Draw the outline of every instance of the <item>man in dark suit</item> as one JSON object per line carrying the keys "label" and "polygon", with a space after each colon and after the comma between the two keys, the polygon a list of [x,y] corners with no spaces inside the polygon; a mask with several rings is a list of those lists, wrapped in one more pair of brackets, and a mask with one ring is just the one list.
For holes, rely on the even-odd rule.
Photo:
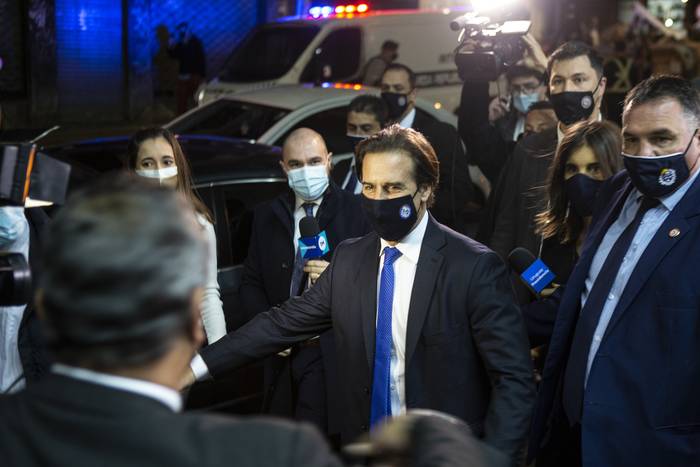
{"label": "man in dark suit", "polygon": [[438,158],[441,182],[435,194],[435,205],[431,211],[437,221],[461,233],[467,233],[470,225],[476,221],[476,213],[482,202],[477,197],[477,191],[471,180],[468,165],[468,160],[456,129],[450,125],[432,118],[415,108],[417,94],[415,73],[408,67],[401,64],[390,64],[384,72],[381,82],[382,97],[386,102],[389,112],[389,119],[405,128],[412,128],[424,135],[433,148]]}
{"label": "man in dark suit", "polygon": [[439,176],[438,162],[432,147],[419,132],[393,125],[357,145],[357,165],[363,181],[362,208],[375,231],[359,239],[348,240],[337,247],[331,264],[315,284],[302,295],[269,310],[201,352],[192,362],[193,376],[217,375],[312,337],[332,327],[336,342],[343,416],[342,442],[349,442],[387,416],[396,416],[412,408],[428,408],[442,411],[466,421],[478,437],[507,454],[515,466],[520,462],[535,393],[527,342],[521,315],[514,301],[505,265],[492,251],[436,222],[427,210],[432,203]]}
{"label": "man in dark suit", "polygon": [[560,297],[532,430],[530,457],[538,456],[538,465],[645,466],[696,466],[700,457],[700,338],[700,297],[697,282],[697,265],[700,260],[700,182],[696,181],[700,170],[700,98],[689,82],[679,77],[653,77],[637,85],[626,97],[623,115],[623,153],[626,170],[614,177],[600,193],[594,219],[577,265]]}
{"label": "man in dark suit", "polygon": [[178,415],[182,402],[176,388],[193,352],[205,340],[197,305],[204,286],[206,251],[201,229],[190,206],[169,189],[127,176],[104,181],[74,198],[58,213],[48,235],[39,305],[48,338],[57,361],[50,374],[18,394],[0,397],[0,458],[5,466],[141,465],[146,466],[291,465],[340,466],[312,426],[260,420],[237,420],[205,415]]}
{"label": "man in dark suit", "polygon": [[362,186],[357,175],[354,150],[359,142],[376,133],[386,126],[388,115],[386,105],[382,99],[373,95],[360,95],[352,100],[349,105],[346,120],[346,134],[353,150],[353,156],[334,165],[332,175],[335,182],[345,190],[354,194],[360,194]]}
{"label": "man in dark suit", "polygon": [[[249,250],[245,265],[240,293],[241,307],[248,320],[300,293],[309,281],[314,282],[328,265],[336,247],[344,240],[365,235],[370,229],[365,220],[358,197],[341,189],[329,179],[331,159],[323,138],[311,129],[300,128],[291,133],[283,145],[281,165],[289,179],[290,191],[255,209]],[[265,411],[314,423],[324,432],[330,434],[339,433],[337,382],[334,353],[335,349],[332,332],[325,332],[319,337],[295,346],[291,353],[271,357],[267,360],[265,383]],[[306,209],[311,211],[321,230],[325,231],[331,250],[322,258],[306,262],[307,277],[300,268],[304,267],[304,259],[297,258],[300,220],[307,215]]]}

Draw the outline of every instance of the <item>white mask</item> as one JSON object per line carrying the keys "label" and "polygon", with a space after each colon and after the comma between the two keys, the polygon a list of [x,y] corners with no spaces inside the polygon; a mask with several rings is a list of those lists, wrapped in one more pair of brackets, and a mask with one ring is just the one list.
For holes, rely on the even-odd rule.
{"label": "white mask", "polygon": [[321,197],[328,187],[329,181],[326,165],[307,166],[296,169],[289,170],[287,174],[289,186],[299,197],[306,201],[312,201]]}
{"label": "white mask", "polygon": [[153,179],[157,179],[162,186],[164,180],[177,176],[178,170],[176,166],[172,166],[162,169],[137,169],[136,174],[143,177]]}

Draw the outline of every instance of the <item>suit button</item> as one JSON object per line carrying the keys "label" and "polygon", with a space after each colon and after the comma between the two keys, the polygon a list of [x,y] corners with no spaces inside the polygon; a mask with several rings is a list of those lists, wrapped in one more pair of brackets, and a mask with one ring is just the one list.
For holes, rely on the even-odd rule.
{"label": "suit button", "polygon": [[289,269],[289,267],[288,263],[284,262],[281,264],[281,268],[284,269]]}
{"label": "suit button", "polygon": [[370,391],[368,387],[364,387],[363,389],[365,394],[368,395],[370,394]]}
{"label": "suit button", "polygon": [[361,427],[360,427],[363,432],[366,432],[367,430],[367,425],[363,425],[365,424],[361,425]]}

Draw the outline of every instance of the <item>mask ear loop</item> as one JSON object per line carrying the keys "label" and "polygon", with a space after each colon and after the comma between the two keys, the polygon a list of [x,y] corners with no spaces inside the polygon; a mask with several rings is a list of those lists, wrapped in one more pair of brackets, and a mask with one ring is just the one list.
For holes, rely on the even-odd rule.
{"label": "mask ear loop", "polygon": [[[697,128],[696,128],[684,152],[686,155],[691,146],[693,141],[697,134],[698,130]],[[699,153],[694,163],[693,164],[690,168],[690,172],[692,172],[700,159],[700,153]]]}

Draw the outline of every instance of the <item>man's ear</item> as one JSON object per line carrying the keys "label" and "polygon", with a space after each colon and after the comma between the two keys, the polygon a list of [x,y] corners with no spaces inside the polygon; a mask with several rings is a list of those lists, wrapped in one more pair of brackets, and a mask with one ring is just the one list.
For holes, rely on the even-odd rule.
{"label": "man's ear", "polygon": [[288,171],[286,166],[284,162],[281,159],[279,162],[280,166],[284,172],[286,175]]}
{"label": "man's ear", "polygon": [[607,80],[608,79],[605,76],[601,77],[600,82],[598,87],[598,91],[601,98],[600,97],[601,102],[606,90]]}
{"label": "man's ear", "polygon": [[427,204],[433,192],[433,188],[429,185],[424,185],[419,188],[420,198],[421,202]]}

